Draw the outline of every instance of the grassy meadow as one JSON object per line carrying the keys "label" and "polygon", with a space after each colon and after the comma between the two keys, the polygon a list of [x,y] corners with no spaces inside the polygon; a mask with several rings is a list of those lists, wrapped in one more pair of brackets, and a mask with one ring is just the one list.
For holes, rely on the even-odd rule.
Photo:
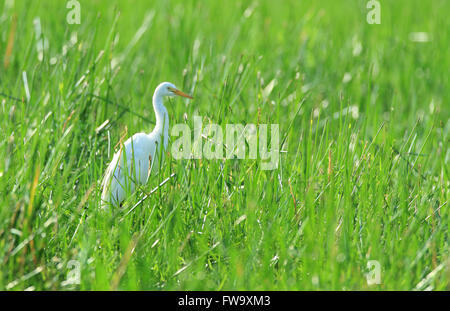
{"label": "grassy meadow", "polygon": [[[381,24],[368,24],[366,1],[229,1],[156,1],[80,0],[80,24],[68,24],[66,1],[0,0],[0,290],[450,290],[449,224],[450,44],[450,1],[381,1]],[[156,85],[168,80],[195,97],[191,102],[177,97],[165,101],[171,124],[186,123],[193,128],[193,116],[201,116],[204,124],[280,124],[280,156],[277,170],[261,170],[261,160],[175,160],[168,147],[164,168],[120,208],[108,214],[100,210],[101,178],[120,141],[140,131],[150,132],[156,123],[151,100]],[[367,282],[374,260],[380,267],[380,284]],[[169,177],[155,192],[149,193]]]}

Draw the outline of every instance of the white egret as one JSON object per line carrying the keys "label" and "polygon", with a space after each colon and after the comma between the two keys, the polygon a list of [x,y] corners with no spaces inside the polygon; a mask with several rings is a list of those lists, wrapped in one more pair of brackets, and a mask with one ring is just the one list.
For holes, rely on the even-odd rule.
{"label": "white egret", "polygon": [[156,117],[156,124],[153,130],[150,134],[142,133],[135,134],[127,140],[121,147],[119,151],[115,153],[111,162],[107,168],[102,183],[103,190],[101,198],[102,202],[102,209],[111,205],[115,207],[119,206],[129,193],[134,192],[136,184],[141,185],[146,184],[151,173],[158,173],[160,163],[159,160],[160,154],[162,159],[168,144],[169,121],[168,112],[163,102],[163,97],[167,97],[180,96],[192,99],[192,97],[180,91],[172,83],[166,82],[162,82],[155,90],[153,97],[153,106]]}

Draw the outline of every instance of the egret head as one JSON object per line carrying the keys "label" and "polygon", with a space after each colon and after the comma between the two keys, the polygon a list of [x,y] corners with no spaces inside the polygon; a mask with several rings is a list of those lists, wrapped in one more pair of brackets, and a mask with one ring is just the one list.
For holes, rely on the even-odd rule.
{"label": "egret head", "polygon": [[176,88],[177,87],[173,84],[168,82],[164,82],[159,85],[158,86],[155,91],[155,95],[158,96],[162,97],[167,96],[171,97],[178,96],[185,97],[191,99],[192,99],[192,97]]}

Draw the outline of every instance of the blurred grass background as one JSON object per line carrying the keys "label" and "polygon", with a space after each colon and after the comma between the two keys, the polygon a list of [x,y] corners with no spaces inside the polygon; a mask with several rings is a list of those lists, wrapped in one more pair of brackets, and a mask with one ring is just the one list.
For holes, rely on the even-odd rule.
{"label": "blurred grass background", "polygon": [[[120,1],[80,0],[81,24],[69,25],[67,1],[0,1],[0,173],[0,289],[19,290],[88,289],[210,290],[397,289],[449,289],[449,129],[449,32],[449,1],[381,1],[381,25],[367,24],[367,1]],[[286,138],[277,170],[261,171],[259,160],[174,160],[169,154],[163,171],[126,203],[125,208],[109,216],[99,211],[101,177],[119,139],[141,131],[151,132],[155,121],[151,101],[154,89],[161,81],[170,81],[196,98],[191,103],[178,99],[167,101],[171,124],[187,122],[192,127],[193,115],[201,115],[206,123],[280,123],[280,138]],[[381,285],[368,285],[366,277],[368,260],[377,260],[381,267]],[[174,171],[177,175],[135,209],[132,205]]]}

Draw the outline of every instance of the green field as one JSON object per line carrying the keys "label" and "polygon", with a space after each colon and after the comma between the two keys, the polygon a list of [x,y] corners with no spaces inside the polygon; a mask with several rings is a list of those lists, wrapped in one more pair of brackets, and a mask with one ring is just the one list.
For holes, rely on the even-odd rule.
{"label": "green field", "polygon": [[[80,24],[68,24],[66,1],[0,0],[0,290],[404,290],[450,290],[449,224],[450,44],[450,1],[381,1],[381,24],[368,24],[366,1],[191,1],[151,1],[81,0]],[[99,210],[102,176],[120,140],[140,131],[150,132],[156,123],[151,100],[156,85],[168,80],[195,97],[191,102],[176,97],[166,101],[171,124],[186,123],[192,127],[194,116],[201,116],[204,124],[280,124],[281,153],[277,170],[262,170],[260,160],[175,160],[168,148],[163,170],[119,208],[110,213]],[[380,284],[368,284],[367,272],[373,272],[372,260],[380,264]],[[134,204],[172,174],[177,174],[139,204]]]}

